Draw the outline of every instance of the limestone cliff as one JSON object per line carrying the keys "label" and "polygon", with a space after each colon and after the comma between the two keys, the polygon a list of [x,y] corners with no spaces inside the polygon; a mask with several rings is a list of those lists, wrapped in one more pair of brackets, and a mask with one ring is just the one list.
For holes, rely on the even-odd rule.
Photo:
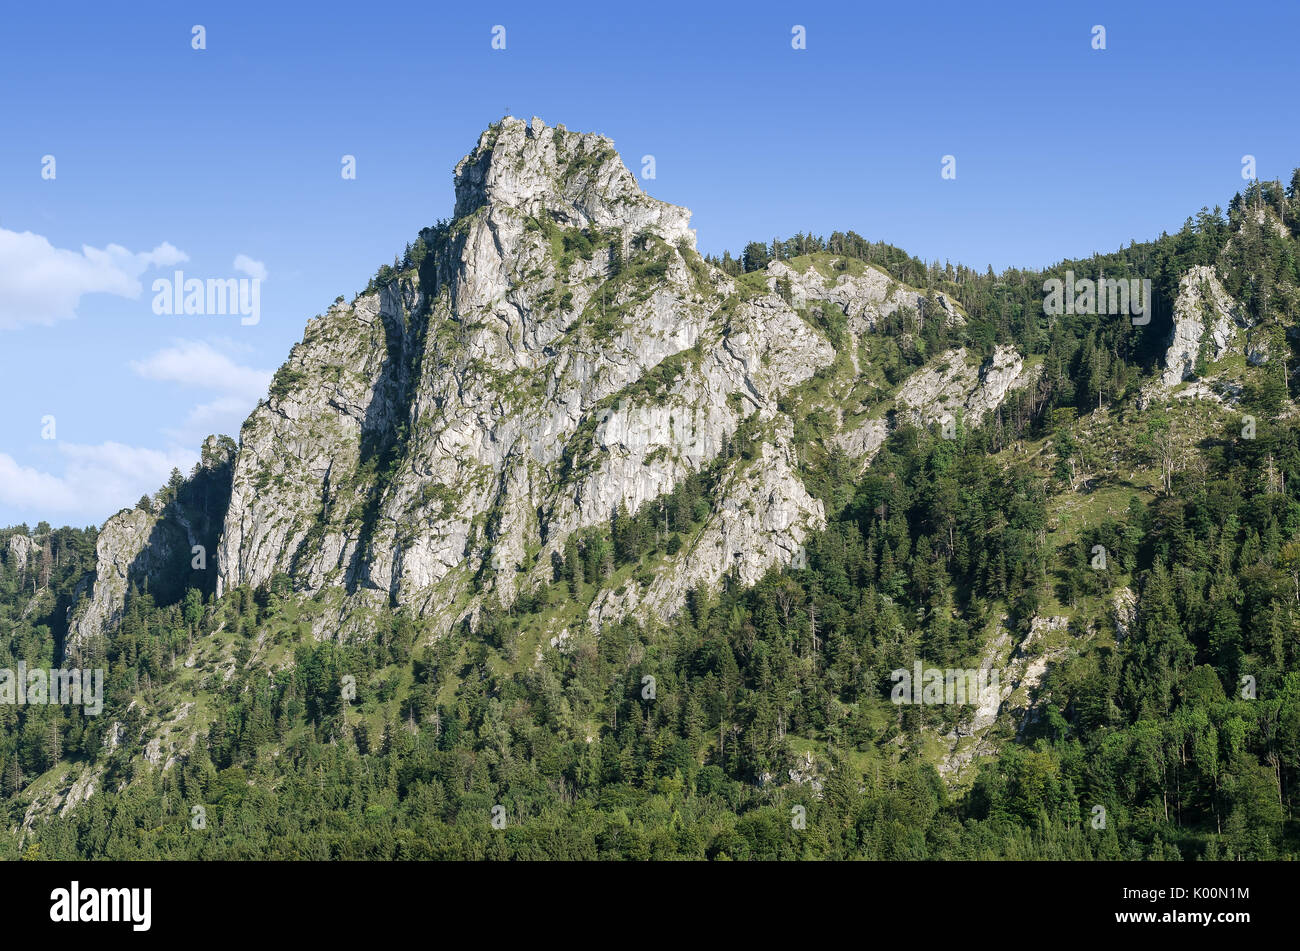
{"label": "limestone cliff", "polygon": [[107,520],[97,536],[95,571],[80,583],[77,600],[69,610],[69,625],[63,654],[76,660],[98,636],[111,634],[122,617],[130,587],[151,592],[159,604],[177,600],[188,586],[210,591],[212,584],[207,562],[216,549],[217,532],[227,504],[230,469],[235,448],[229,440],[210,436],[203,446],[202,459],[187,481],[159,492],[149,506],[121,511]]}
{"label": "limestone cliff", "polygon": [[8,562],[15,573],[21,576],[25,573],[36,549],[36,543],[28,536],[20,533],[16,533],[9,537],[8,546]]}
{"label": "limestone cliff", "polygon": [[[955,301],[905,286],[870,265],[828,274],[776,260],[757,281],[733,279],[697,254],[688,210],[648,197],[603,136],[508,117],[488,130],[455,170],[455,217],[426,231],[398,269],[384,269],[367,291],[313,319],[241,432],[215,556],[216,594],[285,575],[301,594],[340,590],[339,610],[316,624],[318,637],[364,636],[373,608],[405,608],[426,618],[435,634],[474,614],[487,596],[506,604],[547,579],[568,537],[670,492],[686,475],[716,464],[743,424],[757,441],[749,459],[725,459],[705,524],[644,588],[603,590],[590,608],[593,626],[618,615],[669,616],[695,585],[716,586],[728,573],[747,583],[795,557],[808,533],[825,524],[825,511],[801,481],[796,429],[800,414],[824,407],[809,393],[821,376],[838,374],[851,389],[871,358],[868,340],[883,319],[906,307],[923,320],[965,321]],[[192,539],[177,518],[141,511],[119,515],[104,528],[100,571],[71,640],[78,642],[110,625],[129,582],[180,562]],[[902,422],[934,423],[940,401],[956,400],[974,423],[1030,377],[1015,351],[1003,347],[982,367],[960,351],[936,359],[904,387]],[[884,419],[850,422],[837,410],[825,438],[856,458],[869,459],[890,430]]]}
{"label": "limestone cliff", "polygon": [[1164,386],[1173,386],[1195,374],[1198,363],[1202,358],[1217,361],[1226,356],[1234,345],[1240,350],[1239,331],[1248,326],[1239,306],[1232,301],[1222,286],[1213,267],[1196,266],[1189,269],[1181,278],[1173,315],[1173,325],[1165,358],[1165,367],[1161,379]]}

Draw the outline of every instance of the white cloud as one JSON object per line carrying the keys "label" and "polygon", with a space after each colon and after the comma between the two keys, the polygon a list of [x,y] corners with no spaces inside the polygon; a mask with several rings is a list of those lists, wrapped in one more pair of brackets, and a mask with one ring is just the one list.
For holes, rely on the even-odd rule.
{"label": "white cloud", "polygon": [[[173,467],[188,475],[199,457],[196,451],[176,448],[162,449],[139,448],[112,441],[96,445],[61,442],[54,443],[60,458],[48,467],[62,472],[21,465],[11,456],[0,452],[0,508],[11,510],[30,521],[57,520],[86,524],[102,522],[105,516],[133,503],[145,494],[152,495],[167,482]],[[209,433],[237,434],[243,419],[268,389],[273,373],[241,365],[210,343],[198,340],[178,340],[129,366],[141,378],[208,391],[214,398],[193,407],[178,430],[163,430],[175,446],[197,446]],[[222,349],[240,350],[234,342],[224,342]]]}
{"label": "white cloud", "polygon": [[250,277],[264,281],[267,277],[267,270],[263,262],[253,259],[247,255],[241,253],[236,256],[233,263],[233,268]]}
{"label": "white cloud", "polygon": [[139,376],[156,381],[171,382],[212,390],[228,395],[242,398],[251,405],[267,392],[274,373],[239,365],[206,342],[197,340],[183,340],[140,361],[131,361],[131,368]]}
{"label": "white cloud", "polygon": [[149,252],[134,253],[119,245],[111,244],[102,250],[83,245],[81,252],[55,248],[45,237],[29,232],[15,232],[0,228],[0,329],[10,329],[26,324],[49,324],[75,316],[81,296],[92,293],[106,293],[128,298],[139,298],[142,289],[139,277],[150,268],[170,267],[189,260],[188,255],[166,242]]}
{"label": "white cloud", "polygon": [[140,361],[133,361],[130,368],[142,378],[163,382],[170,382],[213,392],[218,398],[194,406],[180,428],[163,430],[170,438],[183,445],[196,445],[209,434],[218,433],[237,435],[242,423],[259,399],[266,395],[274,373],[240,365],[206,341],[180,340]]}
{"label": "white cloud", "polygon": [[19,510],[30,511],[47,520],[58,518],[96,524],[107,514],[134,503],[141,495],[151,495],[166,483],[174,467],[186,475],[198,461],[198,453],[185,450],[157,450],[134,447],[114,442],[91,445],[60,442],[57,448],[65,460],[64,473],[59,475],[20,465],[9,455],[0,453],[0,504]]}
{"label": "white cloud", "polygon": [[251,409],[248,401],[239,397],[227,396],[195,406],[187,416],[184,429],[178,433],[202,434],[198,438],[206,438],[207,434],[220,433],[236,436],[243,421],[248,415]]}

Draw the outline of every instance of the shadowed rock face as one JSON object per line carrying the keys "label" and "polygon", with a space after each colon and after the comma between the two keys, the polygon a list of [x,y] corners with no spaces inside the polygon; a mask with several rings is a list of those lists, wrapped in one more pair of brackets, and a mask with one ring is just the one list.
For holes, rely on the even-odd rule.
{"label": "shadowed rock face", "polygon": [[210,593],[215,582],[211,571],[195,569],[195,546],[201,546],[205,564],[215,553],[221,525],[228,507],[230,478],[236,449],[230,440],[213,436],[204,443],[201,462],[173,497],[154,507],[124,510],[106,521],[96,540],[96,565],[94,573],[83,580],[70,613],[64,655],[76,660],[95,637],[110,634],[120,622],[130,588],[150,592],[158,604],[176,603],[190,586]]}
{"label": "shadowed rock face", "polygon": [[[748,584],[797,556],[808,533],[825,524],[825,511],[801,482],[789,396],[845,356],[856,375],[866,335],[898,307],[914,307],[954,324],[964,319],[948,298],[930,299],[870,267],[832,278],[772,262],[766,284],[739,285],[698,256],[688,210],[646,196],[605,137],[509,118],[489,129],[455,169],[455,220],[426,231],[403,267],[366,292],[312,320],[241,434],[216,548],[214,591],[261,585],[284,573],[301,593],[342,589],[342,612],[317,632],[323,636],[365,635],[369,607],[410,607],[445,631],[490,596],[505,603],[550,576],[552,557],[576,529],[603,524],[670,491],[688,474],[716,463],[743,424],[757,442],[753,452],[724,464],[707,523],[663,568],[648,589],[601,594],[590,612],[593,625],[630,613],[666,617],[680,608],[688,590],[733,576]],[[178,515],[123,512],[105,526],[100,571],[73,641],[111,627],[133,576],[156,578],[181,559],[195,536]],[[974,420],[1027,380],[1018,353],[1003,347],[987,366],[966,368],[964,352],[947,355],[961,377],[914,380],[910,408],[921,423],[935,420],[939,398],[956,399]],[[843,433],[843,412],[824,435],[853,457],[870,458],[888,433],[889,423],[874,419]],[[815,317],[840,314],[845,331],[833,346]]]}

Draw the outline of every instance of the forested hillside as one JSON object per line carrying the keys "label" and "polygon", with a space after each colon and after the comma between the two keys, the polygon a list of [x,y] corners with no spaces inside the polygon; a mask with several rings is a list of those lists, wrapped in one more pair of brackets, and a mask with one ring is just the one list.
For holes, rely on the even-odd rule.
{"label": "forested hillside", "polygon": [[[7,822],[0,855],[25,859],[482,858],[1269,859],[1300,854],[1300,380],[1300,171],[1289,184],[1253,183],[1223,211],[1204,209],[1176,234],[1039,271],[984,272],[924,262],[851,233],[754,243],[716,259],[652,236],[625,244],[599,227],[535,217],[519,233],[595,289],[546,292],[547,307],[574,310],[567,335],[610,333],[674,281],[681,303],[723,321],[722,342],[746,335],[746,309],[791,315],[827,357],[754,401],[764,409],[735,415],[712,453],[593,523],[518,509],[543,525],[508,567],[485,552],[513,526],[511,508],[492,508],[463,544],[469,561],[436,609],[375,578],[394,494],[363,494],[401,479],[426,418],[388,419],[359,445],[354,514],[331,485],[313,497],[304,541],[255,583],[182,573],[160,588],[150,572],[130,573],[121,611],[75,645],[74,660],[107,669],[104,711],[0,705],[0,765]],[[0,530],[0,667],[56,667],[95,574],[95,532],[41,527]],[[711,537],[793,479],[806,489],[809,530],[791,558],[746,576],[739,553],[712,577],[681,567]],[[458,221],[429,229],[351,305],[445,285],[476,208],[458,206]],[[218,509],[239,503],[243,460],[221,456],[139,506],[148,518],[188,525],[201,503],[215,551]],[[1044,282],[1067,274],[1151,280],[1150,324],[1111,314],[1045,314]],[[922,662],[931,667],[997,669],[1007,690],[992,703],[896,704],[890,672]],[[407,399],[437,353],[404,343],[437,317],[446,294],[420,296],[401,323],[374,324],[385,390]],[[595,407],[654,401],[708,364],[705,333]],[[831,293],[879,275],[888,306],[868,323]],[[582,492],[596,421],[569,438],[558,470]],[[354,524],[357,560],[334,576],[321,557],[338,525]],[[1201,268],[1233,302],[1232,315],[1191,311]],[[428,478],[417,503],[447,520],[464,497]],[[1162,384],[1178,339],[1199,345],[1194,370]],[[279,374],[265,413],[305,385],[292,371]],[[1008,353],[1018,360],[1013,384],[981,396]],[[944,390],[968,358],[972,384],[952,403]],[[583,152],[572,174],[587,174],[609,158]],[[753,471],[767,480],[751,499],[736,487]],[[436,334],[469,334],[463,313]],[[290,491],[267,474],[261,492]],[[259,437],[254,414],[241,441]]]}

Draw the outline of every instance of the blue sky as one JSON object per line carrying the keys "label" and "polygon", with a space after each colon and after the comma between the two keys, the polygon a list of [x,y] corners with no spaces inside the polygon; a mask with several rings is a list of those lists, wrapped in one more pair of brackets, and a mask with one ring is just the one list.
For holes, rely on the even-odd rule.
{"label": "blue sky", "polygon": [[[1129,3],[723,4],[303,4],[300,12],[265,3],[9,4],[0,27],[0,524],[94,524],[160,485],[173,464],[188,470],[204,433],[236,431],[309,319],[342,293],[350,298],[423,227],[452,211],[452,166],[504,112],[610,135],[633,172],[653,153],[658,177],[644,184],[652,195],[691,208],[702,252],[738,251],[749,240],[844,229],[892,242],[921,257],[983,266],[1040,265],[1172,231],[1203,205],[1225,204],[1242,185],[1242,155],[1255,155],[1260,178],[1287,178],[1300,161],[1294,46],[1300,20],[1297,3]],[[260,318],[155,315],[151,282],[179,270],[199,279],[262,277]],[[356,180],[340,176],[342,155],[356,156]],[[957,178],[940,178],[942,156],[955,155]],[[793,25],[806,27],[807,49],[791,49]],[[191,49],[193,25],[206,27],[206,50]],[[1106,50],[1092,49],[1092,26],[1106,27]],[[506,27],[506,49],[491,49],[493,26]]]}

